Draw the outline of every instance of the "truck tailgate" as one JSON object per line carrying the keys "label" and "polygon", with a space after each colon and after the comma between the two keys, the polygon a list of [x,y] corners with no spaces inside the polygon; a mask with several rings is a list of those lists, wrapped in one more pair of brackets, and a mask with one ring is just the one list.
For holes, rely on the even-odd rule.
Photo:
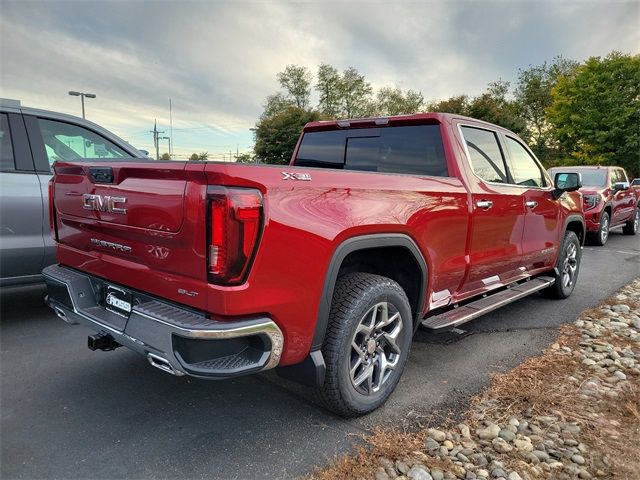
{"label": "truck tailgate", "polygon": [[[55,164],[54,191],[55,218],[58,244],[58,259],[66,265],[88,271],[126,285],[149,285],[148,291],[167,294],[163,284],[170,282],[178,283],[169,297],[177,298],[177,288],[192,292],[198,285],[203,291],[206,286],[205,221],[206,181],[202,164],[183,162],[164,162],[132,160],[124,162],[93,162],[59,163]],[[144,274],[162,277],[166,282],[152,282],[150,276],[144,281]]]}

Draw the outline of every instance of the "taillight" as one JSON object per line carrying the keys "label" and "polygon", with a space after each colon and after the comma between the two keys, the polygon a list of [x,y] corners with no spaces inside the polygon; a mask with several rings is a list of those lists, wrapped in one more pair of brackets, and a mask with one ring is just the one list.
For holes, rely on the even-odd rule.
{"label": "taillight", "polygon": [[57,241],[57,228],[55,215],[54,200],[54,178],[52,177],[48,183],[48,197],[49,217],[50,233],[52,238]]}
{"label": "taillight", "polygon": [[228,188],[217,186],[209,186],[208,191],[209,206],[208,263],[209,280],[213,283],[230,284],[238,284],[244,281],[257,247],[262,224],[262,196],[259,190],[247,188]]}

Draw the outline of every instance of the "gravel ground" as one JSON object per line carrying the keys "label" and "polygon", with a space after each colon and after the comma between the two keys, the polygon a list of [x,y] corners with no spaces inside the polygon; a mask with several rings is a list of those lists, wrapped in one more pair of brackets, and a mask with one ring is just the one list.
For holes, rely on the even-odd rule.
{"label": "gravel ground", "polygon": [[640,278],[595,308],[584,312],[577,321],[562,328],[558,340],[540,356],[531,359],[507,373],[496,375],[488,390],[475,399],[463,423],[427,429],[415,434],[385,431],[378,431],[369,442],[373,447],[353,457],[343,458],[328,469],[313,474],[320,478],[373,478],[377,480],[455,480],[507,480],[591,478],[640,478],[640,460],[637,455],[637,445],[640,439]]}

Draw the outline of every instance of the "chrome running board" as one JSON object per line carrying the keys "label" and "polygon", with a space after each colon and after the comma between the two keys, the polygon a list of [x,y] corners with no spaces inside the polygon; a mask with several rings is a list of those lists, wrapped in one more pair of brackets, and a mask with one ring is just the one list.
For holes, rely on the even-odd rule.
{"label": "chrome running board", "polygon": [[460,307],[450,310],[438,315],[424,319],[421,323],[424,328],[431,330],[440,330],[451,329],[515,301],[555,284],[555,279],[551,277],[538,277],[519,284],[517,284]]}

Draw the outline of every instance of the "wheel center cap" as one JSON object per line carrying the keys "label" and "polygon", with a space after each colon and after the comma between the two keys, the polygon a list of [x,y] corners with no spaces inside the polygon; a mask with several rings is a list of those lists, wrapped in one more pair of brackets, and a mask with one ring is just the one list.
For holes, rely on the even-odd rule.
{"label": "wheel center cap", "polygon": [[366,344],[367,353],[369,354],[373,354],[375,352],[377,345],[375,340],[371,338],[371,339],[368,340]]}

